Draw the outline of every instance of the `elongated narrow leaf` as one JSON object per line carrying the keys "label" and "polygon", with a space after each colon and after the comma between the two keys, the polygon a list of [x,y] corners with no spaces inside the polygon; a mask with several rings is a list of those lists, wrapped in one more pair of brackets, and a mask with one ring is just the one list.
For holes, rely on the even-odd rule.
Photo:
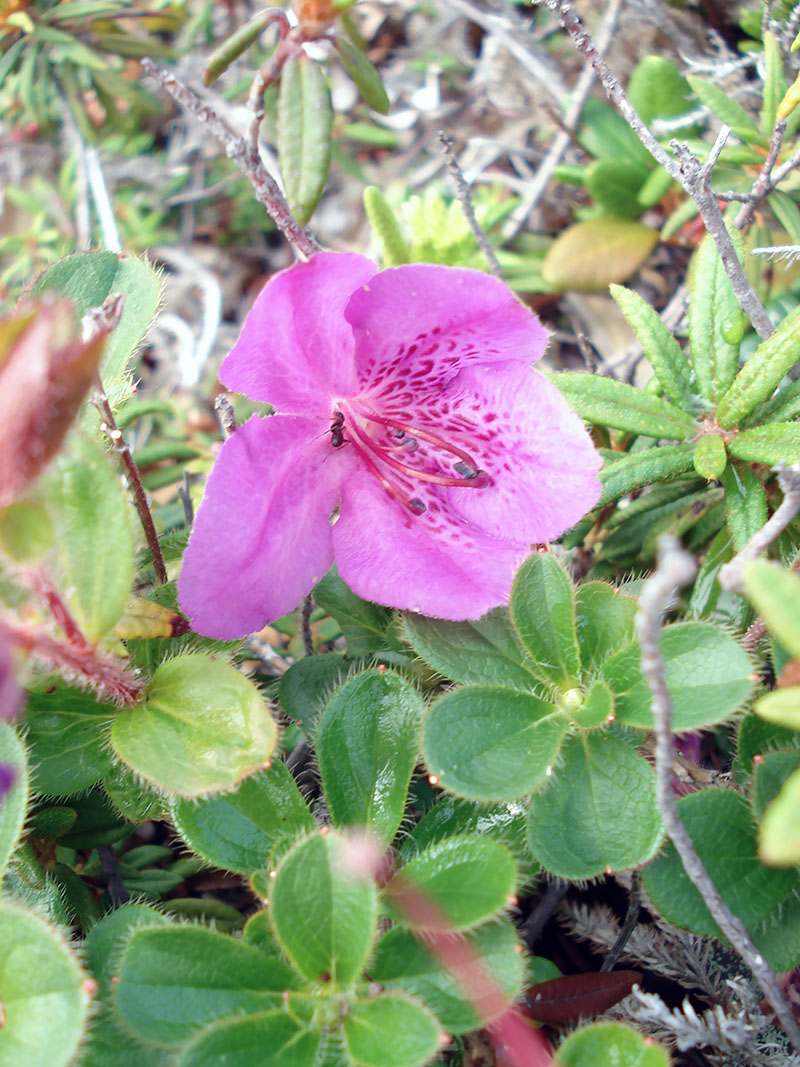
{"label": "elongated narrow leaf", "polygon": [[296,220],[301,223],[307,222],[320,199],[329,172],[331,159],[333,114],[326,76],[320,64],[305,53],[291,56],[284,64],[281,75],[278,102],[278,156],[289,206]]}
{"label": "elongated narrow leaf", "polygon": [[778,108],[786,95],[787,83],[783,69],[783,52],[778,38],[768,29],[762,36],[764,48],[764,74],[760,123],[761,133],[768,137],[772,134],[776,119]]}
{"label": "elongated narrow leaf", "polygon": [[[702,396],[711,401],[718,399],[730,388],[738,367],[738,343],[741,336],[741,311],[714,241],[707,235],[701,243],[695,258],[692,279],[692,296],[689,314],[689,330],[691,357],[698,388]],[[729,231],[740,259],[743,258],[740,237],[731,224]]]}
{"label": "elongated narrow leaf", "polygon": [[765,491],[762,482],[750,466],[740,462],[728,463],[721,479],[725,490],[726,523],[736,552],[740,551],[749,540],[767,521],[768,511]]}
{"label": "elongated narrow leaf", "polygon": [[635,332],[644,352],[669,400],[680,407],[687,399],[692,368],[675,338],[666,327],[657,312],[636,291],[613,284],[610,288],[611,294]]}
{"label": "elongated narrow leaf", "polygon": [[202,80],[206,86],[213,84],[224,72],[250,45],[254,43],[269,23],[275,16],[273,10],[267,9],[259,12],[250,19],[212,52],[208,59]]}
{"label": "elongated narrow leaf", "polygon": [[562,372],[548,376],[578,413],[589,422],[651,437],[682,440],[697,432],[692,417],[663,399],[614,379],[590,374]]}
{"label": "elongated narrow leaf", "polygon": [[389,100],[383,85],[380,75],[363,50],[346,37],[337,34],[334,38],[334,44],[348,74],[359,90],[365,102],[380,113],[386,114],[389,109]]}
{"label": "elongated narrow leaf", "polygon": [[667,481],[693,470],[694,444],[683,444],[649,449],[627,455],[611,464],[604,467],[599,476],[603,489],[599,505],[606,505],[637,489],[658,482]]}
{"label": "elongated narrow leaf", "polygon": [[800,348],[800,308],[795,308],[779,325],[770,338],[762,342],[737,375],[733,383],[717,404],[717,419],[722,429],[732,429],[773,393],[784,376],[797,361]]}
{"label": "elongated narrow leaf", "polygon": [[730,94],[714,84],[701,78],[689,75],[687,80],[700,101],[707,107],[725,124],[731,126],[734,134],[746,143],[767,147],[767,140],[759,131],[752,119],[744,109]]}
{"label": "elongated narrow leaf", "polygon": [[800,422],[771,422],[744,430],[731,439],[728,448],[731,456],[740,460],[768,465],[774,465],[782,462],[791,465],[800,463]]}

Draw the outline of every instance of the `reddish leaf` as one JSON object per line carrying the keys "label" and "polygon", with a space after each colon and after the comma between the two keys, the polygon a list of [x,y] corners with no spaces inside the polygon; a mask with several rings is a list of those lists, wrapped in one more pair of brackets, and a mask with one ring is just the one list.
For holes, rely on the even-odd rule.
{"label": "reddish leaf", "polygon": [[606,973],[587,973],[561,977],[529,987],[519,1010],[530,1019],[551,1024],[564,1024],[577,1022],[581,1018],[591,1018],[605,1011],[629,994],[633,986],[640,981],[641,975],[637,971],[626,970]]}
{"label": "reddish leaf", "polygon": [[6,506],[39,474],[59,449],[95,377],[104,345],[102,334],[87,342],[81,341],[78,323],[68,301],[26,304],[13,317],[0,320],[0,507]]}

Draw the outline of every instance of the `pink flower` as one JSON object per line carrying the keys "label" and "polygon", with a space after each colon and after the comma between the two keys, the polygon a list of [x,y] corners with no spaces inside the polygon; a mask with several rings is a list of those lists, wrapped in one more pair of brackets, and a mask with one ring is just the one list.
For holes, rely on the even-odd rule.
{"label": "pink flower", "polygon": [[514,572],[535,543],[558,537],[595,504],[601,490],[596,477],[601,462],[582,423],[555,388],[529,366],[544,352],[547,336],[544,327],[502,282],[477,271],[418,264],[378,271],[370,260],[356,254],[322,253],[275,276],[259,295],[237,342],[222,366],[221,379],[227,387],[273,405],[280,415],[251,419],[225,443],[209,479],[178,581],[181,604],[198,632],[220,638],[239,637],[292,610],[335,561],[342,578],[361,598],[448,619],[476,618],[507,599]]}

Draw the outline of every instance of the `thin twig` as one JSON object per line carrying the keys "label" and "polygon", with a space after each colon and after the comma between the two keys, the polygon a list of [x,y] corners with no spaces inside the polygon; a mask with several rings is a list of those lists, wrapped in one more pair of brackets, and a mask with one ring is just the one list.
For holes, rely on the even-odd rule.
{"label": "thin twig", "polygon": [[550,919],[569,890],[569,883],[558,878],[548,883],[542,896],[526,920],[522,928],[523,937],[529,948],[533,947]]}
{"label": "thin twig", "polygon": [[631,886],[625,918],[621,929],[614,943],[609,950],[600,968],[601,972],[610,972],[617,964],[632,933],[636,926],[641,908],[641,880],[638,872],[634,871],[631,880]]}
{"label": "thin twig", "polygon": [[214,408],[221,431],[225,439],[229,438],[236,429],[236,420],[233,406],[224,394],[218,394],[214,401]]}
{"label": "thin twig", "polygon": [[161,88],[172,96],[174,100],[192,114],[220,141],[227,155],[248,178],[253,186],[256,198],[262,203],[280,231],[303,254],[309,258],[320,250],[320,246],[309,230],[299,224],[292,216],[287,202],[276,182],[266,170],[256,146],[248,139],[232,132],[226,125],[211,105],[200,98],[195,92],[149,58],[144,58],[141,62],[145,71],[156,80]]}
{"label": "thin twig", "polygon": [[114,908],[118,908],[129,900],[130,896],[124,882],[117,853],[108,845],[99,845],[97,849],[98,857],[107,882],[108,891]]}
{"label": "thin twig", "polygon": [[452,177],[455,188],[455,192],[476,242],[488,261],[491,273],[500,280],[504,280],[504,274],[493,247],[487,235],[478,222],[475,214],[470,187],[467,182],[456,158],[453,145],[453,140],[440,130],[437,135],[445,155],[448,169]]}
{"label": "thin twig", "polygon": [[783,119],[776,122],[770,141],[768,154],[761,171],[752,187],[749,200],[743,204],[734,221],[735,228],[742,230],[749,224],[758,205],[764,198],[769,190],[771,175],[781,149],[787,126],[787,120]]}
{"label": "thin twig", "polygon": [[744,593],[743,568],[745,564],[758,558],[778,537],[800,511],[800,465],[788,466],[782,463],[777,466],[779,485],[784,495],[780,505],[768,520],[730,561],[719,569],[719,582],[722,588],[729,592]]}
{"label": "thin twig", "polygon": [[302,610],[301,625],[305,656],[314,654],[313,635],[311,628],[310,619],[313,608],[313,600],[310,594],[304,599]]}
{"label": "thin twig", "polygon": [[800,1051],[800,1028],[783,996],[775,973],[753,943],[741,921],[724,903],[698,855],[679,816],[672,781],[674,747],[671,725],[672,703],[665,676],[665,668],[660,646],[661,628],[664,615],[676,598],[678,590],[692,580],[697,570],[696,560],[683,550],[674,535],[664,535],[659,539],[658,565],[654,575],[645,583],[640,596],[636,628],[641,650],[641,669],[650,689],[656,737],[655,755],[656,797],[667,833],[674,845],[688,877],[697,888],[717,925],[754,974],[793,1045]]}
{"label": "thin twig", "polygon": [[184,469],[182,483],[178,488],[178,495],[184,511],[185,524],[187,528],[191,528],[194,521],[194,507],[191,495],[191,489],[190,478],[188,470]]}
{"label": "thin twig", "polygon": [[[774,333],[774,328],[750,283],[737,256],[720,211],[716,196],[711,192],[709,184],[711,168],[700,164],[685,146],[679,146],[681,160],[674,158],[661,146],[634,108],[619,81],[599,54],[592,39],[566,0],[533,0],[555,13],[572,39],[576,49],[591,62],[607,94],[630,127],[653,157],[682,187],[695,202],[706,228],[716,245],[738,302],[762,340]],[[716,144],[710,157],[722,150]]]}
{"label": "thin twig", "polygon": [[[512,212],[502,231],[504,240],[511,240],[535,209],[544,193],[555,168],[572,142],[585,103],[596,77],[595,71],[591,63],[587,61],[576,81],[561,127],[554,137],[522,201]],[[610,0],[603,22],[598,32],[595,46],[599,55],[604,56],[615,34],[624,0]]]}

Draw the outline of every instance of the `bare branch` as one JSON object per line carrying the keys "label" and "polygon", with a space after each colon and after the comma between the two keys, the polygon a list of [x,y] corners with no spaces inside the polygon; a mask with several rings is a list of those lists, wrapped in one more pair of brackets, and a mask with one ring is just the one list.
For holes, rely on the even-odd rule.
{"label": "bare branch", "polygon": [[453,180],[456,194],[476,242],[488,261],[491,273],[496,277],[503,281],[504,274],[495,252],[487,235],[478,222],[475,214],[470,187],[465,178],[456,158],[453,146],[453,140],[440,130],[437,135],[446,157],[447,166]]}
{"label": "bare branch", "polygon": [[302,253],[309,258],[321,249],[319,244],[307,228],[300,226],[292,216],[287,202],[276,182],[267,171],[253,141],[233,133],[222,120],[211,105],[202,100],[195,92],[149,58],[143,58],[142,66],[175,101],[196,117],[221,143],[227,154],[252,183],[256,197],[266,208],[276,225],[286,238]]}
{"label": "bare branch", "polygon": [[737,256],[720,211],[716,197],[709,188],[710,169],[703,167],[684,147],[681,161],[674,158],[661,146],[636,111],[619,81],[599,54],[592,39],[566,0],[533,0],[555,13],[572,39],[577,50],[591,62],[608,96],[653,158],[678,182],[695,202],[708,232],[718,248],[724,267],[733,287],[738,302],[762,340],[770,336],[774,328],[750,283]]}
{"label": "bare branch", "polygon": [[674,536],[664,534],[659,541],[658,565],[654,574],[645,584],[640,596],[636,627],[641,650],[641,668],[651,692],[656,737],[655,762],[657,802],[669,837],[673,843],[689,878],[700,893],[713,918],[729,941],[752,971],[794,1046],[800,1051],[800,1028],[783,996],[775,973],[753,943],[740,919],[728,909],[702,863],[678,814],[671,773],[674,751],[671,723],[672,703],[665,677],[665,668],[660,646],[661,625],[666,612],[673,603],[680,588],[692,580],[698,567],[694,558],[684,551]]}
{"label": "bare branch", "polygon": [[758,205],[770,191],[770,183],[771,175],[780,151],[786,131],[787,121],[783,119],[776,123],[770,141],[769,151],[763,166],[751,190],[749,199],[742,207],[733,222],[737,229],[742,230],[749,224]]}

